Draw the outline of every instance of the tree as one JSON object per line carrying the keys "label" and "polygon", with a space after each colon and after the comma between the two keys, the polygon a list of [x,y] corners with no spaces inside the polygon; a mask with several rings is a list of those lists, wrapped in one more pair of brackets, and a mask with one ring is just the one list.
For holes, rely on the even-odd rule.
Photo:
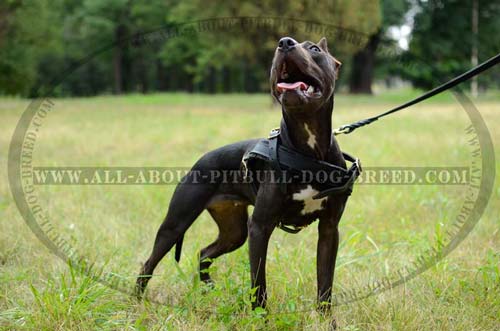
{"label": "tree", "polygon": [[[266,0],[258,2],[230,2],[218,0],[192,0],[185,2],[169,0],[151,0],[146,3],[129,0],[70,0],[36,1],[4,0],[0,5],[0,93],[15,93],[35,97],[41,90],[56,95],[94,95],[100,93],[112,93],[147,92],[151,90],[180,90],[200,92],[260,92],[269,90],[268,78],[270,64],[278,39],[288,34],[296,39],[317,41],[325,35],[329,40],[330,51],[342,62],[364,46],[369,38],[381,27],[379,1],[365,0],[355,2],[344,0],[309,2],[290,0],[286,4],[279,0]],[[196,31],[158,40],[141,45],[131,42],[134,36],[163,27],[185,27],[187,22],[193,22]],[[223,17],[234,19],[238,23],[225,27]],[[88,55],[99,49],[100,53],[88,59]],[[205,29],[203,24],[216,25]]]}
{"label": "tree", "polygon": [[[59,64],[64,63],[64,67],[71,67],[87,56],[91,52],[104,47],[109,47],[79,67],[77,71],[64,78],[59,93],[66,94],[89,95],[112,92],[116,94],[135,91],[146,92],[150,89],[157,89],[154,74],[156,70],[157,49],[133,47],[131,39],[135,34],[164,24],[167,5],[163,0],[153,0],[146,3],[123,0],[112,0],[108,1],[88,0],[79,3],[69,0],[65,0],[65,6],[61,14],[61,20],[64,27],[64,34],[60,36],[65,44],[63,57],[53,61]],[[38,68],[42,72],[52,70],[44,60],[44,67]]]}
{"label": "tree", "polygon": [[[416,87],[429,89],[450,78],[462,73],[471,67],[471,58],[474,41],[471,18],[473,0],[463,0],[449,1],[438,1],[418,2],[419,13],[415,17],[414,27],[409,50],[406,55],[412,59],[420,59],[429,63],[429,65],[416,66],[405,68],[406,78],[410,79]],[[500,52],[500,24],[498,20],[500,16],[500,7],[496,1],[478,1],[478,33],[477,37],[478,53],[478,61],[482,62]],[[491,70],[479,76],[479,84],[485,87],[493,82],[495,71]]]}
{"label": "tree", "polygon": [[0,3],[0,94],[27,94],[32,85],[37,81],[37,66],[41,58],[49,52],[56,52],[61,48],[55,36],[59,28],[49,23],[57,18],[58,1],[54,1],[50,7],[48,0],[44,0],[29,2],[13,0],[8,0]]}
{"label": "tree", "polygon": [[387,38],[386,36],[388,28],[392,26],[400,25],[404,22],[405,14],[409,8],[409,4],[408,0],[381,0],[381,7],[382,25],[370,37],[364,48],[355,53],[352,58],[351,67],[351,71],[349,81],[349,89],[350,93],[357,93],[372,94],[372,84],[374,75],[376,60],[376,53],[380,43],[383,38]]}
{"label": "tree", "polygon": [[[343,58],[355,52],[367,42],[367,37],[377,31],[381,23],[379,5],[379,1],[363,1],[355,2],[340,0],[331,2],[321,1],[317,2],[289,1],[284,5],[282,1],[270,0],[259,2],[229,2],[217,0],[211,1],[194,0],[189,2],[179,2],[170,9],[167,21],[173,23],[180,23],[203,19],[248,17],[250,23],[244,27],[236,26],[205,31],[186,38],[178,38],[167,41],[163,48],[162,59],[167,66],[174,68],[184,68],[183,72],[191,76],[196,90],[214,91],[245,91],[249,92],[264,91],[268,89],[267,79],[270,62],[278,40],[285,35],[290,35],[299,40],[307,39],[317,41],[328,32],[325,26],[338,27],[330,31],[330,47],[335,56]],[[354,42],[348,38],[344,39],[337,38],[334,33],[352,31],[362,37],[360,42]],[[317,28],[306,29],[297,27],[297,25],[307,26],[308,22],[318,22]],[[273,17],[278,19],[270,20],[268,25],[262,24],[266,17]],[[272,25],[280,21],[283,25]],[[253,24],[251,18],[257,18]]]}

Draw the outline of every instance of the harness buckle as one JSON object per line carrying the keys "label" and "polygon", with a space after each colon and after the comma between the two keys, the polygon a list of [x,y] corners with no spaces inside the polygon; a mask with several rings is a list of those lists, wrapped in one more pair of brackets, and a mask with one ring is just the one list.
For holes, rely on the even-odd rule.
{"label": "harness buckle", "polygon": [[271,139],[276,137],[279,136],[280,132],[280,128],[273,128],[270,132],[268,136],[268,139]]}
{"label": "harness buckle", "polygon": [[359,158],[356,158],[354,163],[355,163],[356,166],[358,170],[359,174],[363,171],[362,168],[361,162]]}
{"label": "harness buckle", "polygon": [[249,169],[248,168],[247,161],[248,161],[246,157],[245,156],[242,158],[241,165],[241,170],[243,170],[243,175],[245,180],[248,176]]}

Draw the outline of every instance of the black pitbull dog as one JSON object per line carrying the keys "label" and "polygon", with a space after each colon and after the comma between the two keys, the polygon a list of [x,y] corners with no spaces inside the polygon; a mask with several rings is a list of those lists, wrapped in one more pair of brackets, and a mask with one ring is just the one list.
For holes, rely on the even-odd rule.
{"label": "black pitbull dog", "polygon": [[[339,194],[313,199],[322,188],[316,184],[288,181],[285,188],[273,179],[272,172],[275,168],[268,162],[256,162],[255,168],[268,171],[256,190],[250,184],[225,182],[222,176],[215,180],[205,181],[200,179],[199,173],[215,170],[222,171],[239,170],[245,153],[253,149],[260,140],[256,139],[234,143],[209,152],[199,159],[176,189],[164,221],[159,228],[151,255],[144,265],[137,280],[137,294],[141,296],[158,263],[176,243],[179,249],[184,234],[203,210],[207,210],[218,225],[220,235],[213,243],[200,251],[200,278],[206,282],[212,281],[207,271],[213,259],[241,247],[248,236],[252,286],[257,288],[253,307],[266,307],[266,254],[271,234],[277,226],[285,225],[300,228],[319,219],[319,239],[317,247],[317,268],[318,298],[321,307],[328,309],[330,305],[335,263],[339,241],[338,227],[349,193]],[[331,121],[334,101],[334,89],[340,64],[329,52],[325,37],[318,44],[308,41],[300,43],[286,36],[280,40],[274,56],[270,75],[271,93],[282,106],[282,119],[280,127],[279,144],[304,156],[345,169],[346,161],[332,133]],[[249,219],[247,210],[249,205],[254,205],[254,211]],[[175,254],[178,260],[180,251]]]}

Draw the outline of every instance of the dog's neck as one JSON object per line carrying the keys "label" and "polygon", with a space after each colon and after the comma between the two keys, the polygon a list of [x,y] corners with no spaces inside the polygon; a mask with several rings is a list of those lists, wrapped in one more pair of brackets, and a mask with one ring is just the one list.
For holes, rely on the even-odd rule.
{"label": "dog's neck", "polygon": [[325,160],[332,145],[332,126],[331,121],[333,109],[333,95],[323,106],[312,114],[303,113],[301,114],[291,114],[282,107],[282,119],[280,127],[280,136],[282,144],[287,147],[292,148],[306,155],[311,156],[320,160]]}

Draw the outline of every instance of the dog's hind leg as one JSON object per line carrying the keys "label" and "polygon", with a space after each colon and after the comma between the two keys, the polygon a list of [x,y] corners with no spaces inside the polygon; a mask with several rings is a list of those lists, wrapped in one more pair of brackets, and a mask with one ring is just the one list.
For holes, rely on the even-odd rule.
{"label": "dog's hind leg", "polygon": [[211,244],[200,251],[200,262],[199,267],[200,275],[200,279],[209,284],[211,280],[208,270],[212,262],[212,260],[224,254],[235,250],[245,243],[247,236],[247,227],[248,213],[247,208],[248,204],[240,201],[224,200],[226,201],[219,201],[210,205],[207,209],[217,224],[219,229],[219,234],[216,240]]}
{"label": "dog's hind leg", "polygon": [[157,233],[152,252],[149,258],[144,264],[136,283],[136,294],[139,298],[143,294],[148,282],[152,276],[154,270],[160,261],[184,234],[203,210],[216,189],[216,185],[204,184],[183,183],[178,186],[173,196],[166,216]]}

